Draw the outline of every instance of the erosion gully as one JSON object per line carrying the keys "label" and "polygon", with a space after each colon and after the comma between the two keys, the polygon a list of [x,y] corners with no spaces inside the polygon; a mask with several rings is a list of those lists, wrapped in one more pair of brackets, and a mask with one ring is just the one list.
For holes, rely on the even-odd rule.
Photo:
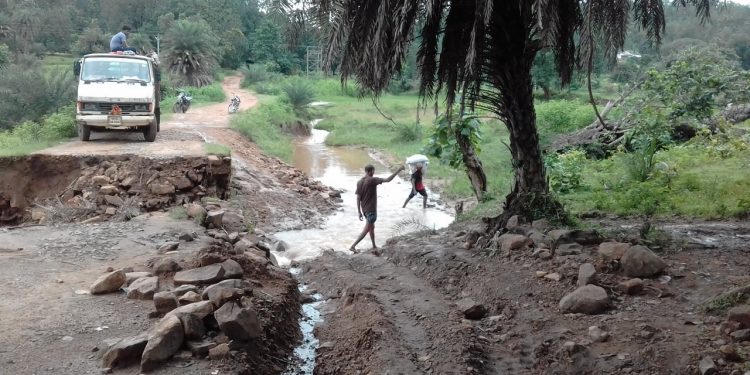
{"label": "erosion gully", "polygon": [[[392,172],[380,161],[375,158],[364,149],[348,147],[329,147],[324,142],[330,132],[314,128],[321,120],[313,120],[312,133],[309,137],[299,139],[295,144],[293,165],[297,168],[325,184],[342,191],[341,197],[343,201],[341,209],[329,217],[322,228],[317,228],[273,233],[276,237],[286,242],[290,246],[286,251],[275,253],[280,265],[288,266],[294,262],[312,259],[327,250],[346,252],[364,225],[358,219],[355,191],[357,182],[364,174],[364,166],[371,163],[375,168],[375,176],[387,177]],[[378,216],[375,235],[377,246],[384,245],[388,238],[415,230],[444,228],[454,221],[454,216],[440,200],[440,195],[430,191],[427,208],[423,208],[421,196],[414,197],[406,207],[402,206],[411,189],[406,172],[389,183],[381,184],[378,189]],[[303,305],[303,315],[300,322],[303,338],[302,342],[295,350],[296,361],[284,374],[313,374],[316,351],[320,342],[314,337],[313,328],[322,320],[318,309],[326,302],[318,301]],[[358,250],[368,250],[371,246],[368,236],[357,246]],[[291,266],[290,271],[296,275],[300,270]],[[429,187],[429,170],[425,177]],[[304,292],[307,285],[301,285],[300,290]]]}

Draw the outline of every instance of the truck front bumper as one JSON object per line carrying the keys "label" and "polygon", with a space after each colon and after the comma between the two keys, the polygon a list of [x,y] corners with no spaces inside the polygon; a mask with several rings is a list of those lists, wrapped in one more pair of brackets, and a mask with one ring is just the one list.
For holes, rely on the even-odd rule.
{"label": "truck front bumper", "polygon": [[154,114],[134,115],[129,115],[115,116],[120,118],[118,122],[117,119],[112,119],[113,116],[98,114],[95,115],[79,114],[76,117],[77,124],[91,127],[116,130],[123,130],[149,126],[153,123],[156,124],[156,118]]}

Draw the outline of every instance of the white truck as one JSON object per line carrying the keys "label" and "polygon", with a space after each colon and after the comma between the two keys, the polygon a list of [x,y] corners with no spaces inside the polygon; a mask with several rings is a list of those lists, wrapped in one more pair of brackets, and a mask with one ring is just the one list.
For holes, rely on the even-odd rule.
{"label": "white truck", "polygon": [[74,65],[74,69],[78,80],[76,121],[78,134],[82,141],[89,141],[91,132],[118,131],[139,131],[143,133],[146,141],[151,142],[155,140],[160,124],[160,74],[157,59],[150,57],[131,54],[111,53],[96,53],[86,55]]}

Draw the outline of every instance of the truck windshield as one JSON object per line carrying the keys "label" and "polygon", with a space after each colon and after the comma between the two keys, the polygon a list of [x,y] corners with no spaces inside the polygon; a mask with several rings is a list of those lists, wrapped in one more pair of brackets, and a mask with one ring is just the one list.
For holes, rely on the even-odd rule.
{"label": "truck windshield", "polygon": [[146,61],[133,59],[117,58],[90,58],[84,60],[81,75],[81,79],[85,81],[124,81],[151,82],[149,67]]}

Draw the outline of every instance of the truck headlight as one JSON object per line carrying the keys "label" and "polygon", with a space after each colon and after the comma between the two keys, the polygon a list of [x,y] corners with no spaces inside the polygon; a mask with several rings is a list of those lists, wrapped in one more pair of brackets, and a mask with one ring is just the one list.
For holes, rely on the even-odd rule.
{"label": "truck headlight", "polygon": [[134,108],[134,111],[143,112],[148,112],[149,110],[149,104],[135,104],[133,108]]}
{"label": "truck headlight", "polygon": [[97,111],[98,109],[96,103],[83,103],[82,110],[85,111]]}

